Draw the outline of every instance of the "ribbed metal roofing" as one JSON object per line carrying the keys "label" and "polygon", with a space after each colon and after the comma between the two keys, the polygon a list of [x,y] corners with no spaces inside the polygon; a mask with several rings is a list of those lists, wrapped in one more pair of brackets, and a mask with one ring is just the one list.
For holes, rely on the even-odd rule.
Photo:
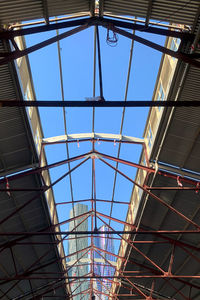
{"label": "ribbed metal roofing", "polygon": [[[12,108],[0,108],[0,178],[15,172],[35,167],[38,161],[31,130],[28,121],[25,109],[14,107]],[[2,232],[22,232],[39,231],[48,228],[51,224],[50,215],[45,196],[37,193],[39,192],[21,191],[9,193],[1,192],[0,211],[0,222],[4,222],[0,226]],[[1,283],[0,290],[0,297],[3,299],[31,299],[33,295],[31,289],[42,292],[47,288],[50,281],[49,279],[30,280],[31,284],[26,280],[20,281],[12,280],[7,282],[5,278],[15,278],[16,274],[10,249],[5,247],[5,249],[1,248],[0,272]],[[36,262],[47,250],[49,253],[33,267],[37,268],[41,268],[41,266],[54,261],[51,265],[43,268],[39,271],[48,272],[63,272],[62,264],[58,259],[59,255],[57,245],[48,244],[46,247],[39,245],[18,245],[12,247],[13,254],[17,270],[22,274],[28,270],[34,262]],[[16,99],[20,101],[22,97],[14,63],[8,65],[0,66],[0,99],[5,99],[9,100]],[[40,188],[42,184],[40,174],[36,174],[12,181],[8,180],[9,188],[21,188],[25,186],[34,189]],[[55,242],[55,236],[30,237],[23,239],[23,242]],[[20,207],[37,194],[39,194],[34,201],[16,213],[7,220],[5,219],[16,211]],[[15,240],[15,236],[0,236],[0,243],[1,247],[6,243]],[[63,284],[60,288],[56,289],[57,285],[54,286],[58,295],[62,297],[66,297],[66,286],[61,282]],[[5,51],[9,48],[6,44],[0,43],[0,51]],[[6,182],[0,183],[0,188],[6,188]],[[13,282],[15,282],[15,287],[11,289]],[[54,299],[61,299],[58,297]]]}
{"label": "ribbed metal roofing", "polygon": [[113,13],[114,14],[119,14],[129,16],[134,16],[141,17],[145,18],[146,15],[148,10],[148,1],[143,0],[139,1],[125,1],[127,2],[121,1],[112,0],[110,1],[104,1],[104,11]]}
{"label": "ribbed metal roofing", "polygon": [[90,1],[83,0],[79,0],[75,1],[71,0],[67,1],[59,0],[57,1],[51,0],[46,2],[48,2],[48,7],[49,15],[51,16],[55,16],[63,14],[73,14],[81,12],[89,12],[90,8]]}
{"label": "ribbed metal roofing", "polygon": [[[58,251],[55,245],[51,244],[45,245],[47,246],[36,244],[32,245],[31,243],[49,242],[53,242],[55,241],[54,237],[46,236],[37,237],[29,236],[22,239],[14,246],[12,248],[16,266],[18,272],[22,274],[28,270],[32,270],[38,267],[38,272],[62,272],[61,264],[54,260],[58,259]],[[49,227],[51,223],[48,214],[48,210],[45,198],[38,195],[34,201],[6,221],[1,226],[1,232],[23,232],[40,231]],[[30,199],[36,196],[39,192],[29,191],[24,192],[13,192],[9,195],[6,193],[1,193],[0,214],[0,221],[5,220],[5,218]],[[0,298],[13,284],[13,280],[6,282],[6,277],[15,278],[16,274],[10,249],[5,247],[5,249],[1,248],[0,275],[1,280],[0,293]],[[31,299],[32,295],[30,285],[27,280],[19,281],[13,290],[12,288],[3,299],[21,299]],[[40,179],[38,174],[36,175],[30,175],[23,178],[14,180],[9,182],[9,188],[21,188],[25,186],[33,189],[39,187],[39,183]],[[33,290],[41,289],[40,292],[44,291],[40,287],[46,287],[50,281],[44,277],[44,279],[32,280],[30,279]],[[1,246],[17,239],[19,237],[7,236],[5,235],[0,237],[0,242]],[[65,288],[61,287],[56,294],[65,297]],[[1,182],[0,188],[4,188],[5,184]],[[42,260],[38,259],[46,253]],[[50,265],[44,266],[49,263],[52,263]],[[39,263],[33,264],[38,261]],[[54,299],[60,299],[58,297]]]}
{"label": "ribbed metal roofing", "polygon": [[0,18],[0,23],[5,24],[15,22],[19,22],[29,20],[37,19],[45,17],[45,13],[47,13],[49,17],[52,16],[56,16],[81,12],[89,12],[89,5],[90,1],[82,0],[73,1],[73,0],[69,1],[57,0],[59,1],[50,0],[44,1],[40,0],[34,1],[36,0],[3,0],[1,1]]}
{"label": "ribbed metal roofing", "polygon": [[[192,229],[193,227],[157,201],[151,197],[149,197],[141,220],[140,227],[147,230],[174,230],[174,228],[182,230],[185,229]],[[160,190],[153,193],[196,222],[200,219],[199,199],[199,195],[192,191],[186,193],[182,191],[172,191]],[[195,283],[195,279],[184,278],[185,283],[178,280],[170,279],[171,286],[167,283],[169,279],[160,279],[156,278],[154,287],[155,295],[153,293],[154,299],[183,299],[179,291],[186,296],[189,294],[190,286],[186,285],[190,283],[197,284],[197,288],[193,287],[191,293],[190,299],[199,299],[198,279],[196,283]],[[135,244],[136,247],[156,264],[167,272],[172,251],[172,244],[168,243],[154,244],[150,244]],[[197,276],[199,272],[199,266],[196,260],[180,247],[176,245],[175,250],[175,256],[172,271],[172,273],[176,275],[180,274],[188,275],[192,274]],[[126,266],[125,271],[132,271],[149,274],[151,269],[155,275],[160,273],[157,268],[143,257],[136,251],[132,250],[129,258],[133,263],[129,262]],[[187,234],[181,235],[176,234],[167,236],[165,233],[165,237],[184,242],[192,246],[199,247],[200,239],[199,235],[191,235]],[[161,176],[157,175],[152,186],[174,186],[174,180]],[[162,238],[162,234],[158,235],[148,235],[136,235],[135,241],[150,241],[148,240],[166,242],[167,240]],[[131,280],[139,287],[144,287],[150,290],[152,285],[153,278],[135,278]],[[126,294],[128,292],[121,286],[120,291],[121,294]],[[187,249],[193,253],[198,258],[198,251]],[[119,295],[121,300],[127,298]],[[140,299],[138,296],[132,299]]]}
{"label": "ribbed metal roofing", "polygon": [[[16,99],[16,94],[14,89],[12,77],[10,73],[9,66],[7,65],[2,65],[4,66],[0,66],[0,99],[7,99],[9,100]],[[0,52],[5,52],[5,44],[4,46],[1,40],[0,42]]]}
{"label": "ribbed metal roofing", "polygon": [[[200,142],[199,138],[200,132],[199,130],[200,126],[200,108],[187,108],[181,107],[183,108],[175,108],[173,114],[171,122],[166,134],[165,140],[160,153],[158,160],[168,164],[176,165],[176,166],[194,171],[199,172],[200,168],[200,161],[199,157],[200,147]],[[185,101],[183,100],[191,101],[200,100],[200,70],[191,66],[189,66],[180,94],[177,101]],[[154,153],[158,152],[157,151],[159,142],[157,141],[155,144],[155,148]],[[164,126],[161,126],[161,131],[164,134],[165,129]],[[155,159],[155,156],[153,155],[152,159]],[[160,139],[162,135],[161,133]]]}
{"label": "ribbed metal roofing", "polygon": [[[106,0],[102,1],[100,0],[100,4],[104,12],[108,12],[113,14],[146,18],[149,14],[151,19],[180,24],[184,24],[192,26],[198,10],[199,8],[199,0],[193,0],[189,1],[181,0],[176,1],[160,0],[149,1],[147,0],[122,1],[118,0]],[[60,0],[56,1],[52,0],[14,0],[1,0],[0,23],[4,24],[42,18],[46,16],[56,16],[68,14],[73,14],[83,12],[90,12],[91,1],[87,0],[67,1]],[[152,1],[152,7],[149,5]]]}
{"label": "ribbed metal roofing", "polygon": [[[199,153],[200,149],[199,133],[198,130],[200,125],[199,116],[199,112],[195,109],[183,109],[174,109],[171,125],[166,133],[166,138],[161,150],[159,157],[161,161],[190,169],[195,171],[200,169]],[[27,135],[26,121],[24,122],[24,116],[21,110],[14,108],[9,110],[1,110],[0,121],[0,127],[3,133],[0,146],[3,153],[0,167],[2,171],[15,170],[17,165],[24,167],[33,162],[33,154],[30,150],[27,158],[24,154],[30,145],[30,141],[28,139],[31,135],[30,130]],[[85,11],[89,11],[89,1],[55,1],[51,0],[43,1],[19,0],[13,1],[9,0],[7,1],[1,1],[0,22],[5,23],[29,20],[45,17],[45,11],[50,16],[74,13]],[[151,10],[150,18],[169,22],[185,24],[192,26],[197,15],[199,7],[199,1],[192,0],[190,1],[181,0],[177,1],[159,0],[154,0]],[[185,222],[180,221],[167,209],[162,207],[158,204],[153,199],[149,199],[146,209],[140,223],[148,228],[159,229],[168,229],[173,228],[172,225],[176,225],[176,228],[181,229],[185,227]],[[46,215],[41,199],[39,197],[29,210],[24,210],[22,215],[18,215],[9,222],[7,229],[9,231],[16,227],[20,232],[25,229],[24,221],[29,230],[38,229],[45,227],[45,220],[48,224],[48,218],[44,219]],[[108,12],[145,18],[150,10],[149,4],[151,1],[140,0],[134,1],[104,0],[103,10]],[[173,204],[178,209],[182,209],[185,214],[196,221],[199,216],[199,210],[196,209],[199,203],[197,193],[190,197],[190,205],[188,205],[188,197],[183,197],[181,193],[171,192],[157,192],[167,203]],[[199,96],[200,92],[199,88],[200,84],[199,70],[189,66],[185,82],[180,95],[179,101],[184,100],[196,100]],[[15,84],[11,70],[7,65],[0,68],[0,91],[3,99],[16,99],[15,88]],[[145,246],[139,246],[142,251],[164,268],[170,256],[170,248],[159,246]],[[191,273],[191,268],[194,275],[198,272],[198,265],[191,262],[187,255],[179,251],[176,263],[177,270],[183,266],[184,272]],[[21,193],[19,200],[17,194],[15,203],[7,200],[8,194],[3,198],[1,212],[2,218],[15,209],[27,196]],[[23,260],[23,265],[22,269],[27,267],[30,261],[35,260],[41,253],[36,251],[30,246],[28,251],[29,257],[22,257],[23,246],[20,246],[20,250],[18,256],[19,260]],[[14,275],[14,269],[11,261],[12,257],[6,249],[3,259],[3,269],[7,271],[9,275]],[[25,282],[24,286],[20,283],[17,289],[13,291],[14,294],[9,295],[12,299],[17,296],[30,291],[30,287]],[[173,297],[174,292],[171,289],[162,287],[162,282],[158,280],[156,283],[156,290],[161,289],[161,293],[168,296]],[[155,179],[154,184],[168,185],[170,182],[157,176]],[[151,280],[143,279],[136,280],[138,284],[151,287]],[[144,263],[144,259],[132,251],[131,258],[140,263]],[[186,241],[194,245],[198,244],[199,240],[187,236]],[[27,185],[41,186],[38,183],[39,179],[34,177]],[[159,132],[161,138],[164,130],[164,121]],[[192,294],[193,299],[197,297],[197,292],[193,289]],[[152,159],[154,159],[158,149],[154,149]],[[5,292],[9,286],[3,286],[1,291]],[[47,284],[45,280],[40,282],[39,286]],[[181,287],[181,283],[176,283],[177,290]],[[5,276],[5,271],[1,270],[0,276]],[[49,260],[57,254],[54,252],[52,257],[48,257]],[[14,151],[9,154],[9,148]],[[0,50],[5,50],[2,45]],[[46,10],[44,4],[47,3]],[[158,256],[158,252],[163,254]],[[126,268],[130,268],[129,263]],[[148,241],[149,236],[145,237]],[[175,299],[179,299],[177,295]]]}
{"label": "ribbed metal roofing", "polygon": [[[165,108],[154,143],[150,159],[153,161],[158,158],[158,162],[164,163],[169,166],[172,165],[191,171],[192,178],[192,170],[199,173],[200,167],[200,161],[199,157],[200,149],[200,108],[177,108],[172,109],[170,108]],[[140,228],[151,230],[195,229],[190,224],[186,222],[169,209],[157,201],[152,197],[148,196],[146,206],[142,201],[138,212],[137,219],[140,220]],[[175,100],[179,101],[188,100],[200,100],[200,70],[178,61],[176,71],[169,93],[168,100]],[[185,193],[183,191],[165,190],[161,190],[152,192],[162,199],[165,203],[169,204],[176,209],[195,222],[199,224],[200,212],[198,194],[193,191]],[[158,299],[183,299],[183,296],[188,297],[190,289],[189,284],[195,284],[191,290],[190,299],[199,299],[199,280],[186,278],[182,281],[170,279],[170,286],[166,283],[166,279],[155,279],[154,291],[158,294],[152,295]],[[172,251],[172,246],[168,244],[154,245],[146,244],[136,244],[137,248],[149,258],[167,272]],[[197,261],[186,252],[176,246],[175,257],[172,273],[176,275],[183,274],[190,275],[188,274],[199,275],[199,267]],[[137,272],[152,270],[157,274],[159,273],[154,266],[135,251],[129,247],[126,253],[132,261],[127,263],[125,270],[129,271],[133,270]],[[191,19],[190,24],[196,25],[193,29],[196,34],[199,26],[199,20],[194,17],[198,15],[199,2],[191,1],[192,6],[188,10],[188,16],[181,15],[183,21]],[[151,176],[146,184],[155,187],[178,186],[177,182],[168,178],[162,177],[157,174],[153,180]],[[180,234],[178,235],[169,235],[168,237],[188,243],[189,245],[199,247],[200,240],[197,234],[192,235]],[[146,278],[131,279],[138,287],[151,290],[153,279]],[[135,241],[146,240],[162,241],[161,236],[149,235],[135,235]],[[164,14],[164,3],[172,6],[183,1],[161,1]],[[120,286],[119,294],[126,294],[127,290]],[[198,251],[192,251],[193,254],[199,257]],[[179,15],[178,12],[172,22],[175,22]],[[196,4],[196,12],[193,13],[193,8]],[[153,0],[153,5],[159,2]],[[120,296],[120,300],[127,298]],[[194,53],[199,53],[198,48]],[[170,13],[165,7],[166,13]],[[187,51],[190,52],[189,46]],[[155,18],[158,19],[159,15]]]}
{"label": "ribbed metal roofing", "polygon": [[[109,12],[120,15],[132,16],[146,18],[149,12],[151,19],[163,21],[180,24],[186,24],[192,26],[198,10],[199,8],[199,1],[195,0],[188,1],[182,0],[175,1],[161,0],[148,1],[148,0],[123,1],[117,0],[104,0],[103,7],[104,11]],[[152,1],[152,7],[149,6]]]}
{"label": "ribbed metal roofing", "polygon": [[[29,167],[36,164],[37,160],[36,155],[33,150],[33,141],[31,144],[30,140],[31,132],[29,126],[24,123],[26,116],[25,110],[20,108],[10,108],[6,109],[2,108],[0,111],[0,130],[1,134],[0,139],[0,151],[1,155],[0,162],[0,176],[13,170],[18,170]],[[19,99],[22,97],[19,92],[16,92],[16,88],[19,83],[16,77],[15,71],[12,67],[13,65],[8,65],[0,66],[0,99],[5,99],[10,100],[15,99]],[[6,45],[0,42],[0,51],[6,51]]]}

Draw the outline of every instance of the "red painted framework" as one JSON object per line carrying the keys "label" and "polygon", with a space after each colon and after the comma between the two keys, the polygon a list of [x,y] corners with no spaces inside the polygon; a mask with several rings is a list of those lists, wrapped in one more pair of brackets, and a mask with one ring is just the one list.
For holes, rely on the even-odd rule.
{"label": "red painted framework", "polygon": [[[51,228],[45,228],[39,232],[9,232],[0,234],[15,237],[16,239],[0,245],[0,252],[10,248],[12,253],[12,248],[21,245],[41,245],[52,244],[57,245],[68,239],[75,239],[76,237],[69,238],[71,234],[75,235],[80,234],[91,238],[91,245],[86,248],[55,260],[45,266],[64,260],[70,256],[83,252],[80,258],[62,273],[38,272],[44,265],[32,268],[48,254],[48,250],[22,274],[18,274],[13,254],[12,257],[16,272],[15,276],[4,278],[0,278],[2,284],[9,282],[16,281],[4,294],[4,296],[22,280],[33,280],[47,278],[50,280],[71,280],[71,282],[75,282],[83,278],[90,281],[90,296],[99,294],[102,294],[93,287],[93,279],[99,280],[103,284],[101,280],[103,278],[116,285],[121,284],[129,292],[133,291],[144,299],[153,299],[154,287],[154,283],[150,292],[146,292],[132,282],[134,278],[145,278],[162,279],[174,289],[184,299],[190,299],[182,294],[168,279],[172,279],[183,283],[186,285],[200,289],[200,287],[193,284],[184,279],[200,279],[200,275],[173,275],[172,269],[174,258],[174,250],[177,246],[199,263],[200,259],[191,251],[199,251],[199,248],[181,241],[172,238],[173,234],[200,234],[200,226],[151,192],[155,188],[144,185],[142,186],[130,178],[105,160],[110,160],[146,171],[147,176],[152,173],[156,173],[160,176],[172,178],[177,186],[177,179],[183,183],[191,185],[186,187],[175,186],[171,187],[155,187],[163,190],[173,189],[182,191],[189,190],[199,191],[200,187],[198,181],[178,175],[149,167],[146,149],[143,145],[147,162],[147,166],[138,164],[98,152],[94,149],[88,153],[49,165],[20,173],[16,175],[11,175],[6,178],[0,180],[1,185],[7,182],[11,185],[14,180],[35,174],[42,174],[43,171],[74,161],[82,159],[82,161],[69,171],[56,180],[55,182],[48,186],[43,185],[40,189],[22,188],[23,189],[5,187],[0,189],[0,192],[12,192],[36,190],[38,194],[17,209],[1,221],[0,224],[6,223],[10,218],[32,202],[47,190],[51,188],[58,182],[67,176],[90,158],[92,161],[92,170],[93,176],[92,183],[92,198],[88,199],[78,200],[77,202],[91,201],[92,209],[86,213],[53,225]],[[98,159],[144,191],[144,193],[149,195],[195,228],[188,230],[166,230],[152,231],[141,228],[137,228],[134,224],[130,224],[126,222],[104,214],[96,210],[96,201],[111,202],[108,200],[96,199],[95,174],[95,159]],[[94,251],[99,254],[107,265],[114,266],[102,256],[102,251],[124,261],[124,265],[130,264],[137,265],[137,263],[128,258],[123,257],[98,248],[94,244],[93,237],[102,233],[95,230],[97,219],[109,227],[109,235],[116,235],[135,251],[153,266],[149,269],[145,264],[140,265],[145,271],[133,271],[128,272],[124,270],[115,268],[115,275],[111,277],[94,275]],[[172,252],[168,270],[164,270],[135,246],[142,243],[158,245],[164,243],[172,246]],[[90,268],[90,273],[85,276],[79,276],[70,278],[67,273],[89,251],[91,259],[89,264]],[[65,233],[65,237],[59,241],[49,243],[35,242],[29,242],[23,241],[32,236],[51,235],[57,236]],[[120,234],[129,234],[143,234],[157,235],[163,240],[159,241],[152,240],[134,241]],[[55,231],[55,228],[80,218],[84,219],[70,232]],[[86,232],[78,231],[78,226],[90,217],[92,220],[92,230]],[[114,221],[124,225],[126,230],[120,232],[115,230],[105,220],[105,219]],[[113,201],[115,203],[127,205],[130,209],[130,203],[121,201]],[[49,291],[59,287],[56,287],[45,290],[40,296],[47,295]],[[70,204],[74,201],[57,203],[56,206]],[[119,295],[111,293],[109,298],[118,299]],[[115,279],[123,279],[126,284],[116,282]],[[42,151],[47,144],[49,143],[42,144]],[[94,146],[96,140],[90,139]],[[115,238],[117,237],[111,236],[107,238]],[[51,283],[53,287],[56,283]],[[65,285],[65,281],[61,285]],[[71,297],[75,297],[74,293]]]}

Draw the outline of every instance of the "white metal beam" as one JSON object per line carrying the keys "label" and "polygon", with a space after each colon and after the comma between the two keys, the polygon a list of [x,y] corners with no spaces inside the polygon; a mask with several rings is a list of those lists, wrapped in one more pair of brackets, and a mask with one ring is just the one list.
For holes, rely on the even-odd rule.
{"label": "white metal beam", "polygon": [[118,141],[127,142],[131,142],[135,143],[142,144],[144,143],[144,139],[130,136],[116,134],[104,133],[80,133],[76,134],[71,134],[58,136],[47,138],[45,138],[41,141],[44,143],[52,143],[68,141],[74,140],[89,139],[87,138],[96,139],[105,139]]}

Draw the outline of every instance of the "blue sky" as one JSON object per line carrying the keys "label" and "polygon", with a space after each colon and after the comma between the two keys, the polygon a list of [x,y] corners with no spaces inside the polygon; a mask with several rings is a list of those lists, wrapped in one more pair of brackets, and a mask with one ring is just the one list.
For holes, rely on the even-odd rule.
{"label": "blue sky", "polygon": [[[65,100],[81,100],[85,101],[85,97],[92,97],[93,89],[93,49],[94,27],[60,41]],[[105,100],[124,100],[131,41],[125,37],[119,36],[117,47],[109,47],[106,42],[106,30],[100,27],[100,36],[104,96]],[[134,47],[128,95],[127,100],[151,100],[161,57],[161,53],[135,42]],[[29,55],[29,56],[37,100],[61,100],[60,80],[58,63],[57,44],[54,44]],[[95,112],[95,132],[119,134],[122,114],[122,108],[97,108]],[[92,108],[66,108],[66,116],[68,133],[92,132]],[[72,173],[73,195],[75,200],[91,198],[91,160]],[[126,108],[124,124],[122,134],[137,137],[142,137],[148,112],[147,108]],[[45,137],[64,135],[63,113],[61,108],[39,109]],[[114,175],[114,171],[96,160],[97,199],[111,200]],[[129,202],[133,185],[118,174],[115,195],[115,200]],[[48,164],[66,158],[66,145],[46,146],[46,152]],[[69,201],[71,196],[70,191],[69,178],[67,178],[54,187],[55,198],[56,202]],[[140,156],[141,147],[136,145],[122,145],[120,157],[137,163]],[[91,142],[81,143],[79,148],[76,143],[68,145],[70,157],[82,154],[91,150]],[[118,144],[101,142],[95,146],[97,150],[111,155],[117,156]],[[26,37],[27,47],[55,35],[55,31],[51,32]],[[128,205],[115,204],[113,208],[113,216],[118,219],[125,220]],[[58,212],[60,221],[68,219],[71,205],[63,205],[58,208]],[[67,165],[51,170],[52,182],[67,171]],[[136,33],[141,36],[163,45],[164,37],[155,36],[141,32]],[[120,165],[118,168],[134,179],[137,170],[130,167]],[[110,204],[97,204],[97,210],[110,215]],[[122,230],[123,226],[113,222],[110,224],[117,230]],[[99,96],[98,68],[97,70],[96,96]],[[118,252],[119,243],[115,243],[115,252]],[[61,229],[66,230],[69,229],[65,224]],[[103,225],[99,221],[98,226]],[[61,29],[60,33],[66,31]]]}

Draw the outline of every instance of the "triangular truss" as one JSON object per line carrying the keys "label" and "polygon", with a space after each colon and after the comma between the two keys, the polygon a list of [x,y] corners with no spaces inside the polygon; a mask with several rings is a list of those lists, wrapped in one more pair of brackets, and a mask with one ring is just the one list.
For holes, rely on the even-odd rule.
{"label": "triangular truss", "polygon": [[[164,278],[169,285],[173,287],[173,285],[168,279],[180,280],[180,278],[199,278],[199,276],[189,275],[185,276],[175,275],[172,271],[175,247],[179,247],[199,263],[199,258],[191,251],[196,250],[193,246],[173,238],[173,233],[199,233],[200,226],[153,193],[154,189],[145,184],[141,185],[114,166],[109,161],[127,165],[134,168],[145,170],[147,178],[152,173],[156,173],[161,176],[173,178],[174,182],[173,190],[193,190],[198,192],[200,188],[197,181],[183,177],[179,175],[150,167],[147,159],[145,166],[139,164],[99,152],[95,148],[96,138],[90,137],[92,144],[92,150],[87,153],[48,165],[42,166],[14,175],[10,175],[5,179],[1,179],[0,182],[6,185],[3,190],[10,193],[14,191],[31,191],[30,187],[22,188],[11,188],[8,183],[11,185],[13,180],[25,177],[37,173],[42,175],[44,171],[72,162],[77,161],[76,165],[48,186],[45,184],[37,191],[37,195],[30,199],[22,205],[0,222],[1,225],[8,221],[14,215],[25,208],[37,198],[74,171],[79,169],[86,161],[91,160],[92,164],[92,193],[93,197],[89,199],[78,200],[74,199],[67,202],[57,202],[55,206],[64,205],[72,205],[86,201],[91,203],[91,207],[88,211],[65,220],[57,224],[52,224],[52,228],[45,228],[37,232],[28,232],[4,233],[8,235],[16,236],[12,241],[1,246],[2,251],[11,245],[22,243],[31,237],[50,235],[54,235],[57,241],[57,245],[64,242],[84,238],[89,240],[89,246],[75,251],[60,258],[66,261],[66,268],[62,274],[39,272],[44,266],[34,268],[30,268],[30,270],[9,279],[5,278],[1,278],[4,282],[18,279],[20,280],[28,278],[42,278],[44,275],[57,283],[64,278],[70,282],[72,294],[72,299],[81,294],[83,300],[84,296],[90,294],[91,298],[94,294],[100,299],[104,296],[113,299],[119,299],[117,294],[114,293],[110,286],[122,286],[132,298],[143,297],[140,299],[154,299],[153,295],[157,294],[154,290],[154,283],[157,279]],[[126,206],[129,216],[131,212],[131,202],[98,199],[95,188],[95,160],[100,160],[104,165],[112,169],[131,182],[135,186],[139,187],[145,194],[150,196],[162,205],[166,207],[174,214],[192,226],[192,229],[186,230],[168,230],[154,231],[140,227],[136,227],[134,223],[115,218],[112,213],[108,214],[100,212],[96,208],[96,202],[114,203],[120,206]],[[137,243],[141,243],[167,244],[172,247],[171,258],[167,270],[164,269],[151,259],[137,247]],[[106,242],[113,239],[121,240],[121,247],[123,247],[123,243],[127,244],[132,250],[143,258],[144,263],[139,265],[143,270],[139,270],[133,268],[139,264],[130,258],[112,252],[106,248],[100,248],[95,244],[94,240],[102,236],[106,237]],[[139,278],[152,278],[152,288],[150,291],[134,282]],[[132,237],[137,234],[142,236],[147,234],[151,237],[155,235],[160,237],[160,241],[146,240],[134,241]],[[88,273],[82,275],[76,274],[69,276],[70,272],[73,268],[80,269],[84,266],[88,266]],[[66,231],[60,231],[60,225],[74,223],[73,229]],[[129,141],[113,139],[112,143],[135,143],[136,139],[129,137]],[[90,219],[91,230],[80,230],[81,225]],[[123,270],[119,265],[124,266],[129,262],[133,267],[130,272]],[[117,223],[124,226],[124,230],[119,230],[115,229]],[[46,140],[43,142],[43,148],[53,143]],[[98,224],[104,225],[107,231],[101,231]],[[104,273],[105,267],[113,271],[108,274]],[[84,142],[84,137],[77,140],[73,140],[73,142]],[[181,186],[176,182],[189,184],[189,186]],[[97,272],[97,266],[101,266],[103,271]],[[81,286],[86,286],[88,289],[82,290]],[[102,142],[111,142],[110,138]],[[72,142],[69,140],[65,140],[64,143]],[[42,243],[34,241],[35,245]],[[53,144],[57,143],[55,138]],[[143,146],[145,150],[145,144],[142,142]],[[165,189],[165,187],[156,187],[160,188]],[[44,292],[48,293],[49,289]],[[106,256],[114,258],[110,259]],[[112,221],[112,227],[110,221]]]}

